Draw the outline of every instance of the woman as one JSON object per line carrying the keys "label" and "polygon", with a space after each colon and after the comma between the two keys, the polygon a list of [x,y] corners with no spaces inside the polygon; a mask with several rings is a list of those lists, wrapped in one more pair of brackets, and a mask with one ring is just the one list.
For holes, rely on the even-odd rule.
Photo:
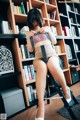
{"label": "woman", "polygon": [[[59,59],[54,49],[51,44],[53,44],[53,45],[57,43],[56,39],[55,39],[54,35],[51,30],[50,27],[47,26],[43,27],[43,20],[41,14],[38,9],[34,9],[36,8],[32,9],[31,9],[28,14],[27,20],[27,24],[30,30],[27,34],[27,38],[28,48],[30,52],[35,52],[35,58],[33,62],[35,70],[36,70],[36,88],[38,99],[38,108],[36,113],[36,117],[35,120],[44,120],[44,115],[45,111],[44,106],[44,96],[46,83],[46,79],[47,71],[49,70],[52,75],[57,82],[59,82],[62,88],[64,94],[67,101],[68,102],[70,102],[71,101],[70,90],[66,83],[64,75],[62,70],[59,65]],[[42,58],[43,56],[42,57],[41,47],[43,45],[45,46],[46,54],[47,52],[48,61],[46,64],[45,61],[44,62]],[[34,43],[34,48],[32,45],[30,39],[32,37],[33,37]],[[45,33],[48,33],[50,37],[51,41],[46,37]],[[43,36],[37,35],[34,34],[38,32],[41,32],[39,33]]]}

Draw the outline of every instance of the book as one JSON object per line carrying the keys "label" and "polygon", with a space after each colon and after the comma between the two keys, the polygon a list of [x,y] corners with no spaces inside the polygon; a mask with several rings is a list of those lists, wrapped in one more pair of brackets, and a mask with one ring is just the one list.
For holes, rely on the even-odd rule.
{"label": "book", "polygon": [[73,59],[72,53],[71,49],[69,45],[65,44],[66,50],[66,52],[68,59]]}
{"label": "book", "polygon": [[30,53],[28,49],[27,45],[25,45],[25,49],[27,49],[25,51],[27,55],[27,58],[31,58]]}
{"label": "book", "polygon": [[80,35],[80,28],[78,27],[79,37]]}
{"label": "book", "polygon": [[57,46],[54,46],[56,53],[59,54],[61,53],[61,49],[60,45],[55,45]]}
{"label": "book", "polygon": [[66,4],[67,10],[70,11],[71,11],[71,9],[70,5]]}
{"label": "book", "polygon": [[28,1],[24,2],[23,2],[25,9],[26,14],[28,14],[29,10],[30,10],[29,3]]}
{"label": "book", "polygon": [[30,68],[32,79],[35,79],[35,73],[33,63],[32,65],[31,63]]}
{"label": "book", "polygon": [[51,12],[50,15],[50,19],[51,19],[55,20],[56,18],[56,10],[55,10]]}
{"label": "book", "polygon": [[22,14],[26,14],[25,8],[23,3],[22,1],[20,6]]}
{"label": "book", "polygon": [[65,65],[64,64],[64,60],[63,59],[59,57],[59,63],[61,68],[64,69]]}
{"label": "book", "polygon": [[52,26],[50,27],[52,32],[53,32],[56,37],[57,35],[57,31],[56,27]]}
{"label": "book", "polygon": [[25,78],[28,82],[29,81],[29,77],[27,65],[25,66],[24,67],[24,72]]}
{"label": "book", "polygon": [[22,55],[22,58],[25,59],[26,59],[25,48],[23,44],[21,45],[20,46],[21,51]]}
{"label": "book", "polygon": [[31,93],[30,85],[28,85],[27,88],[28,97],[30,102],[32,102],[32,98]]}
{"label": "book", "polygon": [[75,51],[79,51],[78,44],[74,42],[74,47]]}
{"label": "book", "polygon": [[8,21],[3,20],[1,25],[2,33],[4,34],[8,34],[12,33],[11,30],[12,32],[11,27]]}
{"label": "book", "polygon": [[62,27],[62,28],[64,32],[65,36],[71,36],[70,33],[70,28],[67,26],[66,26]]}
{"label": "book", "polygon": [[27,65],[28,72],[29,78],[29,80],[32,80],[32,77],[30,69],[30,65]]}
{"label": "book", "polygon": [[72,34],[74,36],[76,36],[76,31],[74,26],[71,26]]}

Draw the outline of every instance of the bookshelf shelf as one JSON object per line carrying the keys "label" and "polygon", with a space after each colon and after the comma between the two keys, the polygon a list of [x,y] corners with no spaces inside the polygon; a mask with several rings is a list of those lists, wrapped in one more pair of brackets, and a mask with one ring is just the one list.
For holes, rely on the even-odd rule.
{"label": "bookshelf shelf", "polygon": [[75,16],[75,12],[73,11],[69,11],[71,10],[67,11],[71,14],[74,14]]}
{"label": "bookshelf shelf", "polygon": [[15,39],[16,38],[21,39],[25,39],[26,37],[26,35],[24,34],[0,34],[0,39],[5,39],[3,40],[10,39]]}
{"label": "bookshelf shelf", "polygon": [[73,26],[77,26],[77,24],[73,23],[70,24]]}
{"label": "bookshelf shelf", "polygon": [[0,75],[0,79],[2,79],[10,77],[17,76],[21,74],[21,72],[14,72],[12,73],[11,73]]}
{"label": "bookshelf shelf", "polygon": [[69,69],[63,69],[63,72],[65,72],[69,71]]}
{"label": "bookshelf shelf", "polygon": [[35,82],[34,78],[33,80],[29,80],[28,82],[26,79],[26,85],[33,83],[35,83]]}
{"label": "bookshelf shelf", "polygon": [[76,53],[80,53],[80,51],[76,51]]}
{"label": "bookshelf shelf", "polygon": [[[26,24],[27,19],[27,15],[22,14],[18,14],[14,13],[14,17],[16,22],[19,23],[25,23]],[[24,18],[24,22],[23,20]]]}
{"label": "bookshelf shelf", "polygon": [[56,25],[58,23],[60,22],[57,20],[55,20],[49,19],[50,25]]}
{"label": "bookshelf shelf", "polygon": [[63,39],[74,39],[72,37],[64,36],[56,36],[57,41],[58,40]]}
{"label": "bookshelf shelf", "polygon": [[60,53],[62,54],[58,54],[58,56],[63,56],[67,54],[65,53]]}
{"label": "bookshelf shelf", "polygon": [[61,14],[58,15],[61,17],[65,17],[63,18],[67,19],[69,18],[65,15]]}
{"label": "bookshelf shelf", "polygon": [[44,2],[42,1],[34,0],[30,1],[32,2],[32,6],[34,7],[38,7],[41,8],[44,4]]}
{"label": "bookshelf shelf", "polygon": [[54,5],[48,4],[47,2],[46,6],[48,11],[51,11],[56,9],[57,7]]}
{"label": "bookshelf shelf", "polygon": [[28,58],[26,59],[22,59],[22,62],[33,61],[35,59],[33,58]]}
{"label": "bookshelf shelf", "polygon": [[76,59],[69,59],[69,63],[70,62],[76,61]]}

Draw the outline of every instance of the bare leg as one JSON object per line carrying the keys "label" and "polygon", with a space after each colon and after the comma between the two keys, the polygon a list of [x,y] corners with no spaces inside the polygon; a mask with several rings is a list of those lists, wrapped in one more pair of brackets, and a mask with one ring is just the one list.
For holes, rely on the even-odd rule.
{"label": "bare leg", "polygon": [[47,65],[50,72],[56,81],[60,83],[61,86],[66,99],[69,99],[70,97],[70,96],[67,84],[66,85],[66,81],[62,70],[59,65],[59,62],[57,57],[51,57],[48,62]]}
{"label": "bare leg", "polygon": [[36,71],[36,87],[38,99],[38,110],[36,116],[36,118],[40,117],[44,118],[44,95],[46,83],[46,79],[47,69],[47,65],[41,60],[37,60],[34,62],[34,66]]}

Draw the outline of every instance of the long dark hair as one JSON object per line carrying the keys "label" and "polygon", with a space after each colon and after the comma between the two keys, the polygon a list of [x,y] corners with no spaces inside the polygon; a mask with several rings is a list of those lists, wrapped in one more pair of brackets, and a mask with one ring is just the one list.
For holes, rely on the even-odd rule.
{"label": "long dark hair", "polygon": [[41,28],[43,25],[43,20],[42,16],[40,12],[37,8],[34,8],[30,10],[28,14],[27,20],[27,24],[31,31],[32,30],[34,29],[33,24],[33,22],[35,19]]}

